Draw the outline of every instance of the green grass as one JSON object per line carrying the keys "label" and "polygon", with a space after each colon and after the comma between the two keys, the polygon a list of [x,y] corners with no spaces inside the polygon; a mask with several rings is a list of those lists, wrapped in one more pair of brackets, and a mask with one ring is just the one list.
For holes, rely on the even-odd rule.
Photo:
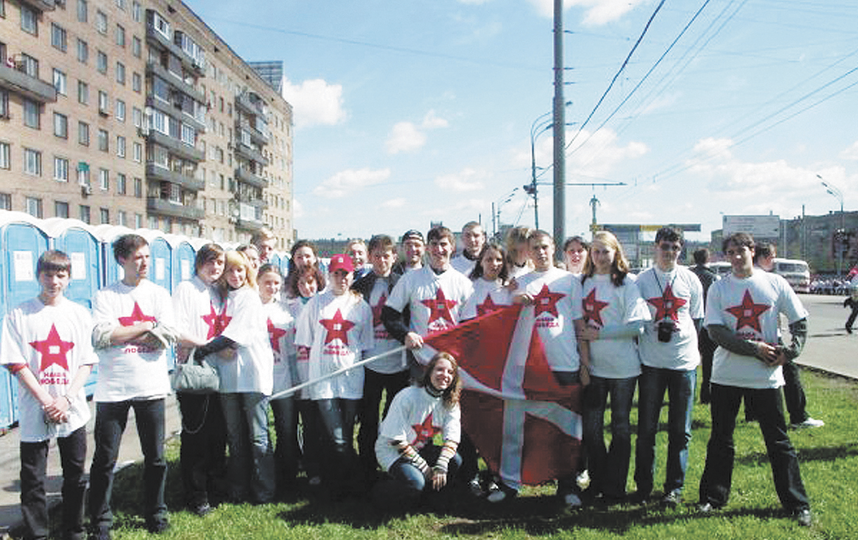
{"label": "green grass", "polygon": [[[858,538],[858,383],[806,371],[802,372],[811,415],[827,422],[823,428],[790,432],[801,462],[802,476],[811,499],[815,522],[812,528],[803,528],[785,517],[776,496],[763,441],[757,423],[745,424],[741,410],[735,435],[737,451],[730,504],[710,517],[696,513],[697,494],[711,423],[707,407],[697,404],[694,414],[694,430],[685,489],[686,503],[675,509],[662,509],[655,505],[641,506],[628,504],[609,508],[592,508],[571,512],[561,508],[553,497],[553,486],[526,488],[518,498],[497,507],[481,501],[460,504],[449,510],[390,517],[377,511],[366,499],[332,503],[304,492],[296,494],[294,502],[263,505],[223,505],[203,519],[182,510],[177,441],[170,441],[169,452],[168,506],[173,509],[170,530],[159,538],[172,539],[365,539],[486,538],[509,540],[540,538],[601,539],[613,538],[666,540],[671,539],[843,539]],[[114,538],[119,540],[149,538],[140,516],[141,470],[138,464],[118,473],[114,491],[115,524]],[[657,487],[663,481],[666,432],[659,432]],[[633,458],[628,490],[633,491]],[[666,420],[666,407],[662,413],[662,429]]]}

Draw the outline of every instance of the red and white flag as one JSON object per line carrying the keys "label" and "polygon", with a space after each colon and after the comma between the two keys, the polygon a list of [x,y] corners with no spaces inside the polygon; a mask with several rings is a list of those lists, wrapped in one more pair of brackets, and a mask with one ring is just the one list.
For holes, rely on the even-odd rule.
{"label": "red and white flag", "polygon": [[498,474],[507,485],[517,488],[523,484],[534,485],[575,473],[581,447],[581,385],[560,386],[551,372],[532,316],[520,315],[521,306],[509,306],[463,323],[451,329],[429,335],[424,341],[437,350],[449,352],[458,360],[464,388],[461,401],[463,427],[492,471]]}

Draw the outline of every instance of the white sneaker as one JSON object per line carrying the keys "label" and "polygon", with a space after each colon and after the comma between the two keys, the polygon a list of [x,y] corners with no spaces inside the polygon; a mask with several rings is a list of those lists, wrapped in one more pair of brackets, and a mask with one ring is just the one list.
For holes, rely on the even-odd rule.
{"label": "white sneaker", "polygon": [[824,421],[809,417],[801,423],[793,424],[790,426],[794,429],[813,428],[821,427],[825,425]]}
{"label": "white sneaker", "polygon": [[568,508],[577,508],[582,507],[583,504],[581,498],[577,494],[573,493],[569,493],[564,496],[564,502]]}
{"label": "white sneaker", "polygon": [[319,476],[315,476],[311,478],[310,478],[308,482],[309,486],[318,486],[320,485],[322,481],[320,477]]}
{"label": "white sneaker", "polygon": [[496,491],[492,491],[487,495],[487,500],[492,503],[498,503],[503,501],[507,499],[507,494],[503,490],[497,489]]}
{"label": "white sneaker", "polygon": [[590,478],[588,470],[585,470],[579,473],[576,478],[576,482],[581,489],[585,489],[589,486],[590,482]]}

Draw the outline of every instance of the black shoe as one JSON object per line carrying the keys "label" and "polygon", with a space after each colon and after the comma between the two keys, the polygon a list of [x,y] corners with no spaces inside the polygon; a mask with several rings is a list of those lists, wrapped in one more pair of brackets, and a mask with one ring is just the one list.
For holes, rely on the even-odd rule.
{"label": "black shoe", "polygon": [[648,503],[651,497],[651,490],[638,490],[631,494],[628,498],[629,502],[633,504],[644,505]]}
{"label": "black shoe", "polygon": [[214,509],[207,503],[202,503],[192,507],[191,511],[199,517],[203,517],[211,513]]}
{"label": "black shoe", "polygon": [[812,526],[812,516],[811,512],[809,508],[803,508],[793,512],[793,517],[800,525],[804,527],[808,527]]}
{"label": "black shoe", "polygon": [[678,506],[682,503],[682,495],[680,491],[676,490],[667,493],[663,496],[660,502],[663,506],[668,507],[674,508]]}
{"label": "black shoe", "polygon": [[108,527],[99,527],[90,531],[88,536],[88,540],[111,540],[111,535]]}
{"label": "black shoe", "polygon": [[170,528],[169,522],[165,518],[160,520],[154,521],[147,524],[147,529],[149,533],[154,534],[160,534],[166,531]]}
{"label": "black shoe", "polygon": [[852,334],[853,332],[851,327],[845,327],[846,331],[848,334]]}
{"label": "black shoe", "polygon": [[717,506],[709,502],[698,504],[697,508],[698,512],[705,514],[710,514],[720,509],[720,506]]}

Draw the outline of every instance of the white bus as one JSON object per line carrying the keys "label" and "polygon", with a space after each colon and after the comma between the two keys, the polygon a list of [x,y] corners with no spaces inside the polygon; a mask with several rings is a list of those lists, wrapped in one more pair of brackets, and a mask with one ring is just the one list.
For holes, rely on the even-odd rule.
{"label": "white bus", "polygon": [[810,289],[810,274],[807,262],[802,260],[775,258],[772,272],[780,275],[786,279],[786,280],[796,292],[805,293],[809,293]]}

